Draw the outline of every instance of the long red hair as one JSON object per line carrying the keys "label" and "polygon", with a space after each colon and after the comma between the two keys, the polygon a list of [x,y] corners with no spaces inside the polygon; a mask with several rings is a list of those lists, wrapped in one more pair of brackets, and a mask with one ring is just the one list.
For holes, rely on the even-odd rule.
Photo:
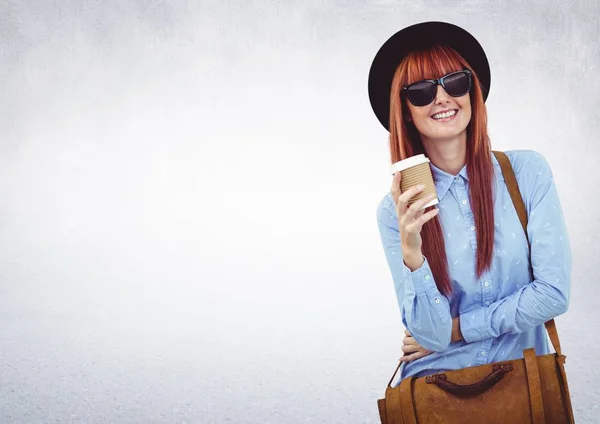
{"label": "long red hair", "polygon": [[[465,60],[452,48],[445,46],[436,46],[426,50],[412,52],[404,58],[396,70],[393,78],[390,95],[390,142],[391,164],[417,154],[426,154],[418,132],[413,123],[405,121],[403,116],[408,114],[408,109],[400,95],[403,86],[420,80],[437,78],[451,72],[467,68],[472,72],[472,87],[470,94],[472,116],[467,128],[466,163],[469,180],[469,196],[474,216],[477,243],[476,260],[476,274],[478,279],[483,272],[491,266],[493,254],[494,236],[493,199],[493,165],[491,157],[491,146],[487,131],[487,114],[482,92],[477,75]],[[447,296],[452,293],[452,289],[442,227],[439,214],[424,225],[421,232],[423,253],[428,261],[439,291]]]}

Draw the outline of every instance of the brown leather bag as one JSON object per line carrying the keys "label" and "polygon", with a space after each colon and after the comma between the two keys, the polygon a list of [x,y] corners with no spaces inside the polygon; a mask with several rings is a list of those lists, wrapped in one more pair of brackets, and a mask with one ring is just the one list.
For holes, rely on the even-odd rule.
{"label": "brown leather bag", "polygon": [[[566,357],[562,352],[555,323],[552,319],[544,324],[556,353],[536,356],[534,348],[523,349],[523,359],[512,360],[461,369],[417,378],[409,377],[402,380],[399,386],[392,388],[391,384],[401,364],[398,365],[387,386],[384,399],[377,400],[381,424],[443,423],[447,424],[471,422],[484,423],[531,423],[535,424],[550,423],[574,423],[573,413],[564,365]],[[527,214],[511,164],[503,152],[493,151],[499,162],[512,200],[526,235]]]}

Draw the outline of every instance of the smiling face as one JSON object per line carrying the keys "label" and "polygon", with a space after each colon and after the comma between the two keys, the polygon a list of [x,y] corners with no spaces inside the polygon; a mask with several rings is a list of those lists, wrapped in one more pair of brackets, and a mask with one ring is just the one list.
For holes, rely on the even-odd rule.
{"label": "smiling face", "polygon": [[435,99],[428,105],[417,107],[406,101],[405,105],[408,109],[408,120],[413,123],[424,141],[427,140],[436,141],[454,139],[460,136],[466,135],[467,127],[471,119],[471,103],[469,93],[459,97],[453,97],[448,94],[441,85],[438,85]]}
{"label": "smiling face", "polygon": [[[476,73],[466,60],[448,46],[435,46],[430,48],[409,53],[398,66],[393,77],[390,95],[390,149],[393,162],[419,154],[429,154],[440,147],[447,158],[450,153],[461,153],[464,148],[467,152],[478,152],[483,147],[489,146],[489,138],[487,132],[487,113],[481,84]],[[452,97],[439,85],[432,92],[435,96],[432,101],[424,106],[416,107],[408,100],[409,94],[403,88],[423,80],[437,79],[462,70],[469,70],[472,80],[469,93],[458,97]],[[453,118],[434,119],[434,115],[448,110],[456,112]],[[426,92],[424,96],[412,96],[419,105],[433,97]],[[464,91],[451,89],[458,94]]]}

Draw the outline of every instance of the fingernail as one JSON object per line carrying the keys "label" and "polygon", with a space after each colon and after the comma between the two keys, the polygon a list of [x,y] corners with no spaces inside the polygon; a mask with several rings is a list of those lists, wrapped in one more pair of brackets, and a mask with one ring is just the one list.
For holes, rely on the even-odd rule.
{"label": "fingernail", "polygon": [[418,190],[422,190],[424,187],[424,185],[423,184],[419,184],[417,187]]}
{"label": "fingernail", "polygon": [[435,194],[431,193],[427,195],[427,198],[432,198],[435,196],[433,195]]}

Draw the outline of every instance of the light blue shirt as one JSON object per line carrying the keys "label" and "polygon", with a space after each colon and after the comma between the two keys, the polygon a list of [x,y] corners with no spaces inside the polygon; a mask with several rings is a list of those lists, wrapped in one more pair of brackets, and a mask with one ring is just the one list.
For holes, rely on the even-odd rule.
{"label": "light blue shirt", "polygon": [[[420,345],[435,353],[402,365],[399,379],[414,375],[418,377],[435,373],[507,360],[523,358],[523,350],[534,346],[537,355],[551,353],[543,322],[566,312],[570,297],[571,251],[559,198],[549,165],[541,154],[530,150],[505,151],[512,165],[528,214],[527,230],[531,246],[531,264],[527,240],[507,188],[497,159],[492,155],[494,167],[494,220],[495,227],[493,261],[490,269],[477,279],[475,271],[476,234],[474,218],[468,195],[469,183],[466,166],[454,177],[430,163],[438,196],[441,220],[453,293],[448,299],[438,291],[427,258],[422,266],[413,272],[404,264],[395,206],[389,192],[381,201],[376,212],[382,244],[391,273],[403,323]],[[460,315],[460,326],[464,340],[450,344],[452,318]],[[399,330],[398,341],[405,336]],[[530,276],[530,264],[533,271],[533,282]]]}

